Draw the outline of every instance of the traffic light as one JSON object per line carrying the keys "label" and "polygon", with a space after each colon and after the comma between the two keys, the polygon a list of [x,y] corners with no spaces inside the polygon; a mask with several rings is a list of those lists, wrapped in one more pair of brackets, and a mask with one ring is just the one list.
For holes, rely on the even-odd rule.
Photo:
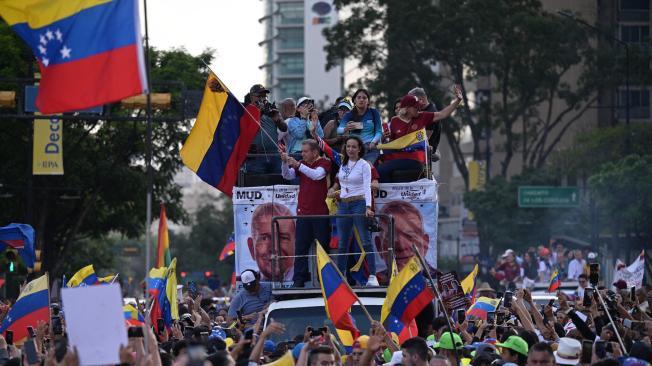
{"label": "traffic light", "polygon": [[210,271],[205,271],[205,273],[204,274],[206,278],[208,278],[212,276],[212,272]]}
{"label": "traffic light", "polygon": [[14,273],[16,270],[16,252],[13,250],[6,250],[5,252],[5,256],[7,260],[7,272],[10,273]]}
{"label": "traffic light", "polygon": [[185,278],[187,275],[187,273],[183,271],[181,273],[180,271],[180,276],[181,278]]}

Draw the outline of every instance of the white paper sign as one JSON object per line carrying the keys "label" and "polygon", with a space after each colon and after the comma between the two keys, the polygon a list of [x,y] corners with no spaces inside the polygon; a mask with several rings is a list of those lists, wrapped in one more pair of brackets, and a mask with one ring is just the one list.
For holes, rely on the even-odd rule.
{"label": "white paper sign", "polygon": [[121,290],[119,284],[103,285],[62,289],[62,297],[69,342],[72,347],[77,347],[81,365],[95,365],[120,364],[119,353],[120,345],[127,345],[128,341],[123,312]]}

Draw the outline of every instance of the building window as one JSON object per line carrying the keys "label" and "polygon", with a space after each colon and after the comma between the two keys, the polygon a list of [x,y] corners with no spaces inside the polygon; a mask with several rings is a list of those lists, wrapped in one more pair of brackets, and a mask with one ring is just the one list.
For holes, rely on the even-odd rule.
{"label": "building window", "polygon": [[621,40],[628,43],[639,44],[648,44],[650,40],[650,29],[649,25],[620,25],[621,36]]}
{"label": "building window", "polygon": [[279,3],[280,24],[303,24],[304,14],[304,7],[303,2],[289,2],[287,3]]}
{"label": "building window", "polygon": [[[635,90],[630,90],[630,99],[629,103],[630,107],[630,118],[637,119],[646,119],[650,118],[650,91],[646,89],[637,89]],[[619,104],[620,108],[619,113],[619,119],[626,119],[626,90],[619,90]]]}
{"label": "building window", "polygon": [[304,69],[304,57],[302,53],[298,53],[294,54],[280,54],[280,75],[303,75]]}
{"label": "building window", "polygon": [[302,49],[304,45],[304,37],[303,28],[295,29],[290,28],[286,29],[284,28],[279,29],[280,49]]}
{"label": "building window", "polygon": [[650,8],[650,0],[620,0],[620,10],[649,10]]}
{"label": "building window", "polygon": [[280,98],[292,98],[297,99],[304,95],[304,84],[303,79],[279,79],[278,81],[281,95]]}

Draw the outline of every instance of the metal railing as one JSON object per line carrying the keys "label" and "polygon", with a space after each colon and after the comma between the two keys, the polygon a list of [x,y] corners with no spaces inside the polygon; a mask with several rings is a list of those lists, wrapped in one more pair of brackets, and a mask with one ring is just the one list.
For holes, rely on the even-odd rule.
{"label": "metal railing", "polygon": [[[337,214],[335,215],[304,215],[282,216],[274,216],[271,221],[272,229],[272,253],[271,258],[274,269],[278,268],[280,260],[284,258],[296,258],[301,256],[282,256],[278,254],[280,250],[278,240],[278,235],[280,230],[279,221],[284,220],[307,219],[324,219],[351,218],[365,216],[365,214]],[[392,215],[384,214],[375,214],[374,218],[382,218],[386,220],[390,246],[388,246],[387,250],[367,252],[366,255],[376,255],[374,253],[385,254],[385,262],[387,266],[387,271],[391,270],[391,264],[394,260],[394,249],[395,227],[394,219]],[[283,278],[276,278],[276,271],[272,269],[272,285],[274,289],[278,283],[284,282]],[[348,252],[346,253],[329,254],[329,257],[346,255],[347,256],[363,254],[359,252]],[[313,260],[313,268],[318,268],[316,261],[316,255],[310,254],[303,256]],[[317,287],[316,276],[312,275],[311,280],[313,287]],[[328,245],[328,243],[321,243],[324,245]],[[372,240],[372,247],[374,245]]]}

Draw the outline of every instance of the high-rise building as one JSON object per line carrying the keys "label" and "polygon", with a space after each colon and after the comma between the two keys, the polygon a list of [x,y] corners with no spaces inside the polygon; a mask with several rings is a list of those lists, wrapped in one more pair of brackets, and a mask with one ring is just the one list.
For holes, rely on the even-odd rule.
{"label": "high-rise building", "polygon": [[322,32],[326,28],[335,25],[338,20],[338,13],[331,0],[327,1],[309,0],[264,0],[265,14],[259,21],[264,23],[265,39],[258,44],[264,48],[265,61],[260,67],[265,71],[266,86],[271,90],[273,99],[278,101],[289,97],[297,99],[302,96],[308,96],[314,99],[318,105],[329,106],[342,92],[342,66],[337,66],[326,72],[326,54],[324,50],[326,40]]}

